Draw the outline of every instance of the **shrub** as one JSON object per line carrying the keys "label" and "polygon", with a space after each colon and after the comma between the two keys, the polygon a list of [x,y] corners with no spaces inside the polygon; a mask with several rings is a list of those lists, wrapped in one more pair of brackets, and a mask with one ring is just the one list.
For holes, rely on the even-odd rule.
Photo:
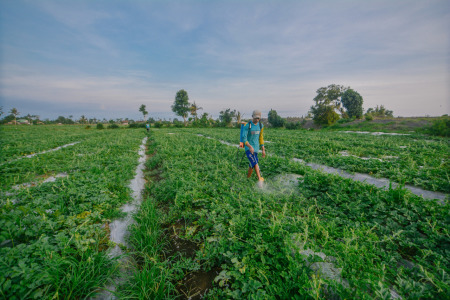
{"label": "shrub", "polygon": [[372,121],[373,119],[373,118],[372,114],[368,113],[366,114],[365,115],[365,120],[368,121]]}
{"label": "shrub", "polygon": [[84,128],[87,129],[91,129],[91,127],[92,126],[88,125]]}
{"label": "shrub", "polygon": [[432,125],[426,129],[426,132],[432,135],[447,137],[450,137],[450,118],[446,117],[448,118],[437,119],[439,120],[434,120]]}
{"label": "shrub", "polygon": [[366,115],[369,114],[378,118],[393,118],[393,111],[386,109],[383,105],[379,106],[378,105],[374,108],[369,108],[366,113]]}
{"label": "shrub", "polygon": [[163,127],[163,123],[161,121],[157,121],[157,123],[156,121],[154,125],[155,127],[156,128],[162,128]]}
{"label": "shrub", "polygon": [[131,123],[128,128],[145,128],[145,123]]}
{"label": "shrub", "polygon": [[115,124],[110,124],[110,126],[109,124],[107,128],[110,129],[118,129],[119,127],[119,125]]}
{"label": "shrub", "polygon": [[299,122],[289,122],[285,124],[286,129],[293,130],[299,129],[302,128],[302,124]]}
{"label": "shrub", "polygon": [[98,123],[96,127],[98,129],[104,129],[104,127],[102,123]]}

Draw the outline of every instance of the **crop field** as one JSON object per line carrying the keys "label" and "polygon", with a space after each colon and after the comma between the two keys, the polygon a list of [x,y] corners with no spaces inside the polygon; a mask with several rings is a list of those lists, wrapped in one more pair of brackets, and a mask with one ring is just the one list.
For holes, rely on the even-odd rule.
{"label": "crop field", "polygon": [[[121,215],[120,206],[130,200],[130,193],[128,185],[137,164],[137,150],[145,134],[137,130],[98,130],[75,126],[54,126],[14,127],[1,127],[1,147],[6,150],[2,156],[3,163],[0,167],[1,184],[0,253],[0,294],[2,299],[53,299],[83,298],[87,296],[108,280],[116,269],[114,262],[107,256],[105,251],[108,247],[108,222]],[[41,152],[74,142],[80,142],[72,146],[26,158],[16,159],[24,155]]]}
{"label": "crop field", "polygon": [[[279,156],[270,156],[260,162],[267,188],[260,190],[255,187],[255,179],[246,179],[246,166],[236,167],[236,149],[212,139],[196,135],[206,130],[190,129],[191,135],[184,129],[165,129],[152,131],[151,147],[155,154],[147,161],[150,171],[148,209],[154,211],[153,215],[165,230],[160,233],[159,241],[152,235],[153,248],[141,234],[142,230],[135,230],[136,244],[145,245],[141,250],[141,271],[136,272],[126,295],[146,297],[161,297],[165,292],[147,285],[143,277],[172,278],[172,285],[164,285],[168,297],[174,293],[187,296],[199,295],[202,279],[214,278],[206,293],[207,298],[263,299],[268,298],[288,299],[329,298],[387,299],[399,296],[405,299],[432,298],[445,298],[449,293],[449,202],[441,205],[414,195],[403,189],[385,191],[366,184],[319,172]],[[207,130],[208,135],[236,143],[238,130]],[[292,187],[277,179],[286,174],[300,174],[300,181]],[[162,255],[171,252],[175,239],[180,249],[177,254]],[[141,215],[139,224],[149,224],[150,220]],[[159,248],[162,242],[168,244],[161,250],[150,251]],[[274,142],[266,145],[271,152]]]}
{"label": "crop field", "polygon": [[[402,187],[387,190],[322,172],[292,161],[292,157],[416,185],[426,189],[449,193],[448,171],[449,151],[448,140],[417,136],[376,136],[352,133],[265,130],[267,157],[259,161],[265,181],[265,188],[256,188],[256,178],[246,179],[247,165],[245,160],[240,163],[237,149],[221,142],[239,143],[239,131],[235,129],[202,129],[188,128],[152,129],[147,142],[146,186],[140,210],[134,215],[135,222],[129,227],[129,254],[135,267],[126,274],[120,274],[119,261],[106,255],[113,245],[108,240],[108,222],[123,215],[119,208],[131,199],[128,184],[138,163],[138,149],[146,133],[141,129],[99,130],[68,126],[52,132],[29,131],[30,143],[26,130],[15,136],[12,126],[2,130],[2,149],[9,149],[1,164],[0,275],[0,291],[3,298],[47,298],[62,299],[92,297],[117,276],[123,277],[115,290],[119,299],[188,299],[316,299],[444,299],[450,294],[449,261],[450,249],[448,197],[443,204],[417,196]],[[27,158],[22,156],[55,148],[79,141],[73,145]]]}
{"label": "crop field", "polygon": [[[286,157],[293,157],[302,159],[308,162],[319,163],[329,166],[355,172],[366,173],[376,177],[388,178],[395,182],[410,184],[432,191],[438,191],[450,194],[450,144],[448,139],[418,135],[376,135],[345,132],[266,130],[265,137],[270,153]],[[232,143],[236,143],[236,132],[225,129],[191,129],[191,131]]]}

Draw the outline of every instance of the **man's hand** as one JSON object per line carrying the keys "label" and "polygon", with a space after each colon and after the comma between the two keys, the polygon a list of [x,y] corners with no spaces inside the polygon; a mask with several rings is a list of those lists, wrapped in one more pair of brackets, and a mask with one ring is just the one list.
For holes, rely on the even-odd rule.
{"label": "man's hand", "polygon": [[254,148],[250,145],[248,145],[249,151],[252,153],[250,154],[254,154]]}
{"label": "man's hand", "polygon": [[262,150],[262,157],[265,158],[266,154],[264,147]]}

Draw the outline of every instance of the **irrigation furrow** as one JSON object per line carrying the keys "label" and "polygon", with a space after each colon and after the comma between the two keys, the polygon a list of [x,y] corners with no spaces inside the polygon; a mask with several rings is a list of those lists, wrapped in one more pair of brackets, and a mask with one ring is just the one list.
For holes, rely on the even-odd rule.
{"label": "irrigation furrow", "polygon": [[[336,174],[344,178],[348,178],[357,181],[373,185],[379,188],[388,189],[390,187],[395,188],[399,186],[400,184],[393,182],[388,179],[384,178],[376,178],[366,174],[358,173],[349,173],[341,169],[331,167],[324,165],[314,163],[310,163],[298,158],[293,158],[292,160],[298,163],[304,164],[310,167],[315,170],[319,170],[326,173],[331,174]],[[439,203],[443,204],[448,196],[447,194],[425,190],[414,186],[406,185],[403,187],[409,190],[414,194],[422,197],[425,199],[438,199]],[[230,146],[237,147],[239,146],[222,140],[218,140],[221,143]],[[216,140],[213,138],[199,134],[197,136],[202,136],[206,138]],[[275,154],[269,154],[271,155],[278,156]]]}
{"label": "irrigation furrow", "polygon": [[[138,164],[135,177],[131,180],[129,186],[132,190],[133,201],[122,206],[121,210],[127,214],[124,218],[118,219],[109,224],[110,232],[110,241],[115,242],[115,247],[108,253],[110,257],[118,257],[124,255],[121,246],[128,248],[129,246],[126,240],[128,233],[127,229],[133,222],[132,214],[137,211],[142,201],[142,192],[144,189],[145,182],[144,177],[144,172],[146,157],[145,152],[146,148],[147,136],[142,141],[142,143],[138,152],[139,156]],[[116,286],[121,283],[120,273],[114,284],[107,286],[104,291],[95,297],[96,300],[105,300],[116,299],[114,294]],[[121,271],[125,271],[130,262],[128,256],[124,256],[118,261],[121,265]]]}
{"label": "irrigation furrow", "polygon": [[78,142],[75,142],[67,144],[57,147],[53,149],[47,150],[41,152],[28,155],[22,157],[9,161],[5,162],[0,164],[0,166],[18,161],[25,158],[29,158],[39,155],[51,152],[60,150],[60,149],[75,145],[79,143],[80,143],[80,141],[76,141]]}

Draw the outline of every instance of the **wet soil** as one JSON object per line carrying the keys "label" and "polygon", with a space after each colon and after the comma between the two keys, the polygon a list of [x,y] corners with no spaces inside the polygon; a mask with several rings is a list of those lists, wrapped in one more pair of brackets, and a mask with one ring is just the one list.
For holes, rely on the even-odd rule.
{"label": "wet soil", "polygon": [[165,253],[167,259],[177,255],[180,255],[187,258],[194,258],[197,250],[199,249],[198,245],[194,242],[188,240],[182,239],[177,236],[172,236],[167,238],[169,238],[169,244]]}
{"label": "wet soil", "polygon": [[213,287],[213,283],[216,276],[218,276],[221,270],[221,269],[217,267],[207,271],[198,271],[187,274],[177,287],[177,290],[181,296],[181,299],[190,299],[194,300],[198,299],[202,299],[205,294]]}
{"label": "wet soil", "polygon": [[[220,273],[221,269],[217,267],[207,271],[201,270],[188,273],[186,275],[183,279],[176,284],[176,289],[181,300],[182,299],[201,299],[213,286],[215,277]],[[169,241],[165,251],[166,259],[176,260],[181,256],[187,258],[195,258],[196,254],[200,247],[195,242],[181,238],[187,225],[190,225],[183,219],[179,219],[174,224],[165,226],[166,230],[166,237]]]}
{"label": "wet soil", "polygon": [[[189,222],[182,218],[172,223],[164,224],[161,226],[164,230],[164,239],[168,242],[164,250],[164,256],[166,260],[176,261],[182,257],[194,259],[199,248],[199,245],[193,241],[182,238],[184,236],[186,228],[191,225]],[[201,270],[187,273],[183,279],[176,283],[177,299],[201,299],[213,286],[214,280],[221,270],[221,269],[217,267],[207,271]],[[160,166],[158,165],[149,170],[147,170],[145,174],[149,182],[155,183],[163,179],[161,176]],[[158,203],[158,210],[163,214],[169,214],[171,204],[166,202],[164,203]],[[153,156],[156,153],[151,153],[149,157]],[[145,192],[151,193],[151,190],[146,190]]]}

